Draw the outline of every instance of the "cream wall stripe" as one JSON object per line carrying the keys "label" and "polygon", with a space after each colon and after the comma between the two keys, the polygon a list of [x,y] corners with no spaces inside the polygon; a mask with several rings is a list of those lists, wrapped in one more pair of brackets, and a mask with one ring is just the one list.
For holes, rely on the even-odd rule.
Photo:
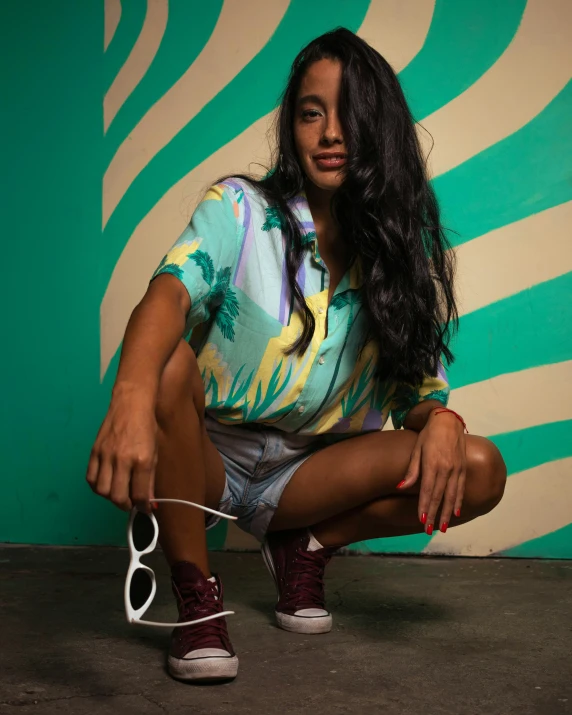
{"label": "cream wall stripe", "polygon": [[112,358],[121,342],[130,313],[145,292],[149,279],[162,257],[182,232],[204,190],[210,182],[222,175],[246,170],[256,174],[262,170],[252,162],[264,163],[269,155],[267,133],[274,113],[270,113],[252,125],[228,144],[222,147],[174,185],[151,210],[137,226],[116,265],[101,305],[100,316],[100,374],[102,380]]}
{"label": "cream wall stripe", "polygon": [[104,99],[104,132],[106,132],[117,113],[126,100],[144,76],[152,62],[159,48],[166,28],[168,17],[168,0],[147,0],[147,9],[143,26],[138,38],[127,59],[115,78]]}
{"label": "cream wall stripe", "polygon": [[[560,92],[570,79],[572,63],[572,42],[570,38],[572,23],[572,2],[568,0],[528,0],[517,35],[498,61],[469,88],[446,105],[423,120],[422,125],[434,137],[435,145],[429,159],[432,175],[437,176],[457,166],[473,156],[510,135],[529,122]],[[427,133],[420,129],[419,136],[426,152],[430,147],[431,141]]]}
{"label": "cream wall stripe", "polygon": [[503,226],[468,242],[455,249],[458,263],[457,284],[460,314],[466,314],[540,283],[555,278],[572,270],[572,242],[571,237],[572,215],[572,200],[513,223]]}
{"label": "cream wall stripe", "polygon": [[476,520],[449,530],[446,534],[437,533],[423,551],[426,553],[455,554],[469,556],[488,556],[492,553],[502,551],[560,529],[570,523],[572,517],[570,507],[572,503],[572,457],[548,463],[512,476],[508,480],[503,500],[492,512]]}
{"label": "cream wall stripe", "polygon": [[413,58],[423,46],[430,26],[434,10],[435,0],[409,0],[405,2],[401,0],[372,0],[362,24],[357,33],[362,38],[370,44],[387,59],[396,72],[400,72]]}
{"label": "cream wall stripe", "polygon": [[118,26],[121,16],[122,9],[120,0],[105,0],[104,9],[104,51],[106,50],[112,40]]}
{"label": "cream wall stripe", "polygon": [[451,408],[462,414],[469,427],[471,433],[489,436],[528,428],[545,423],[572,419],[572,361],[565,361],[502,375],[452,390],[449,403]]}
{"label": "cream wall stripe", "polygon": [[266,44],[283,17],[289,4],[288,0],[249,0],[247,12],[243,2],[227,0],[224,4],[217,24],[206,46],[188,70],[145,115],[119,148],[105,174],[103,184],[103,224],[104,228],[113,211],[135,178],[155,155],[220,91],[251,61]]}

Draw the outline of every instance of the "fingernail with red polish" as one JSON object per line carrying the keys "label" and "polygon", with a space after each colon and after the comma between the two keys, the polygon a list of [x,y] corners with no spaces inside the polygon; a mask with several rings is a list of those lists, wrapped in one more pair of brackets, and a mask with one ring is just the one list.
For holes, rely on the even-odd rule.
{"label": "fingernail with red polish", "polygon": [[458,517],[460,517],[461,513],[461,510],[459,509],[458,508],[455,512],[455,516]]}
{"label": "fingernail with red polish", "polygon": [[405,479],[401,481],[397,486],[398,489],[403,487],[405,485],[406,481]]}
{"label": "fingernail with red polish", "polygon": [[432,535],[433,531],[433,526],[434,525],[430,524],[426,527],[426,531],[427,535]]}
{"label": "fingernail with red polish", "polygon": [[440,530],[443,534],[444,533],[446,532],[448,527],[448,523],[446,522],[445,522],[441,525]]}
{"label": "fingernail with red polish", "polygon": [[426,523],[427,519],[427,515],[426,513],[422,513],[421,519],[421,523],[424,524]]}

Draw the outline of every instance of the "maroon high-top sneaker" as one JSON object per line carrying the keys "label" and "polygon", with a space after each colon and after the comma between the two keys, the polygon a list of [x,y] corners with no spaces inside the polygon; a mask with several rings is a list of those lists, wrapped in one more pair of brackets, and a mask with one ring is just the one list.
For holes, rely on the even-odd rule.
{"label": "maroon high-top sneaker", "polygon": [[[168,671],[175,678],[188,681],[225,680],[236,677],[238,668],[238,659],[229,640],[226,619],[222,617],[194,625],[178,627],[173,629],[168,659]],[[179,612],[178,622],[189,621],[205,617],[223,611],[223,587],[218,575],[213,576],[214,581],[207,580],[195,564],[183,561],[173,565],[171,570],[173,592],[176,598]]]}
{"label": "maroon high-top sneaker", "polygon": [[337,549],[327,547],[312,551],[307,550],[311,533],[306,529],[295,530],[269,533],[262,545],[262,553],[265,563],[274,579],[278,593],[278,600],[275,611],[278,626],[288,631],[306,634],[316,634],[330,632],[332,625],[332,616],[325,608],[324,585],[323,579],[325,567]]}

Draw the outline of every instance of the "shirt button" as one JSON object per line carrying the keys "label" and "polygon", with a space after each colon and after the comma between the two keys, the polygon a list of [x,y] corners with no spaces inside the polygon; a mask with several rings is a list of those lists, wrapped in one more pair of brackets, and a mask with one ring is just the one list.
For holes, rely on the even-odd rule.
{"label": "shirt button", "polygon": [[298,412],[301,414],[305,411],[305,407],[306,406],[302,405],[298,408]]}
{"label": "shirt button", "polygon": [[318,310],[319,314],[323,314],[324,313],[324,309],[323,307],[319,307]]}
{"label": "shirt button", "polygon": [[320,357],[318,361],[319,364],[322,365],[323,365],[325,361],[324,358],[325,357]]}

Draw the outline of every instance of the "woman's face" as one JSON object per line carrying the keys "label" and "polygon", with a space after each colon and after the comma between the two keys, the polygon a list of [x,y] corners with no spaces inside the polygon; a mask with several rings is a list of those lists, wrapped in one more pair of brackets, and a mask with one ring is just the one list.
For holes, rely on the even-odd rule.
{"label": "woman's face", "polygon": [[294,119],[294,137],[299,160],[303,170],[309,180],[320,189],[333,192],[343,181],[344,167],[347,156],[338,111],[338,103],[341,83],[342,69],[340,62],[326,59],[314,62],[308,69],[301,82],[296,103]]}

